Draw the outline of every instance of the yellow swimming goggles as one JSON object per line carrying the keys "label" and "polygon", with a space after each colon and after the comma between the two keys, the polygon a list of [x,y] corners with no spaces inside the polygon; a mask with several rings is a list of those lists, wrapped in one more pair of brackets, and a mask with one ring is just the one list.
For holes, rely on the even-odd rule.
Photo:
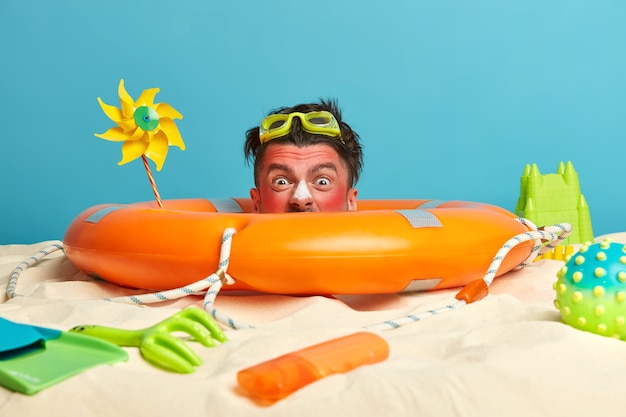
{"label": "yellow swimming goggles", "polygon": [[341,137],[341,132],[338,123],[333,114],[327,111],[314,111],[307,113],[294,112],[289,114],[273,114],[268,116],[263,119],[260,125],[259,137],[261,143],[265,143],[273,139],[287,135],[291,130],[293,118],[297,116],[301,120],[302,129],[310,133],[324,135],[334,137]]}

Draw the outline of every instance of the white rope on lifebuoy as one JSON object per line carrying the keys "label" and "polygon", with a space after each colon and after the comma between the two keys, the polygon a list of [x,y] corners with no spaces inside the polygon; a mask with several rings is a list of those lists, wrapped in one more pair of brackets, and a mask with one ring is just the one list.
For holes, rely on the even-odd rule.
{"label": "white rope on lifebuoy", "polygon": [[[520,269],[531,264],[534,259],[548,251],[552,250],[567,238],[572,230],[572,226],[567,223],[562,223],[551,226],[547,226],[540,229],[529,220],[522,218],[516,219],[528,227],[530,231],[514,236],[502,245],[493,259],[483,279],[487,289],[492,283],[498,269],[508,252],[516,246],[523,242],[533,240],[535,244],[529,256],[515,268]],[[393,330],[408,324],[413,323],[432,316],[459,308],[467,304],[467,301],[463,299],[458,299],[452,303],[442,307],[404,316],[399,318],[368,326],[364,328],[375,331]]]}
{"label": "white rope on lifebuoy", "polygon": [[32,256],[18,264],[13,270],[10,275],[9,281],[6,289],[6,293],[9,298],[14,298],[20,295],[16,291],[19,277],[24,270],[37,264],[44,258],[52,253],[63,249],[63,244],[59,241],[55,241],[49,246],[42,249]]}
{"label": "white rope on lifebuoy", "polygon": [[191,295],[197,295],[201,294],[206,290],[203,306],[206,312],[210,314],[216,321],[232,329],[249,328],[253,328],[254,326],[236,320],[217,311],[214,305],[215,299],[219,293],[224,284],[231,285],[236,281],[226,273],[229,265],[232,239],[237,230],[228,227],[223,233],[218,270],[209,276],[203,279],[182,287],[175,288],[170,290],[131,296],[125,296],[105,299],[109,301],[131,304],[146,304],[155,303],[182,298]]}
{"label": "white rope on lifebuoy", "polygon": [[[219,264],[216,272],[205,278],[185,286],[165,291],[104,299],[108,301],[139,305],[155,303],[181,298],[191,295],[199,295],[206,291],[203,303],[203,308],[221,324],[235,330],[243,328],[255,328],[252,325],[238,321],[217,311],[214,305],[216,298],[224,284],[229,285],[235,282],[227,273],[233,236],[237,232],[232,228],[227,228],[223,233]],[[508,252],[521,243],[532,240],[535,244],[529,256],[515,268],[519,269],[531,264],[536,257],[552,250],[565,240],[572,230],[571,224],[563,223],[544,227],[540,229],[526,218],[516,218],[523,224],[528,227],[530,231],[514,236],[502,245],[493,259],[483,280],[487,288],[491,285],[498,269]],[[367,329],[377,331],[396,329],[410,323],[414,323],[428,317],[459,308],[468,302],[462,299],[458,299],[452,303],[439,308],[413,314],[365,327]],[[16,290],[20,274],[26,269],[35,265],[48,255],[63,248],[63,244],[59,241],[48,246],[22,262],[12,271],[6,291],[9,298],[14,298],[19,295]]]}
{"label": "white rope on lifebuoy", "polygon": [[[205,290],[204,309],[220,323],[233,329],[246,328],[252,328],[253,326],[238,321],[217,311],[214,305],[215,299],[224,284],[231,285],[235,282],[227,273],[228,266],[230,261],[230,253],[233,235],[237,232],[232,228],[227,228],[223,233],[219,264],[216,272],[205,278],[187,285],[169,290],[137,295],[103,298],[107,301],[129,304],[141,305],[157,303],[181,298],[191,295],[203,294]],[[21,295],[16,291],[20,275],[26,269],[35,265],[48,255],[59,250],[63,250],[63,242],[57,241],[41,250],[32,256],[18,264],[11,273],[6,292],[9,298],[14,298]]]}

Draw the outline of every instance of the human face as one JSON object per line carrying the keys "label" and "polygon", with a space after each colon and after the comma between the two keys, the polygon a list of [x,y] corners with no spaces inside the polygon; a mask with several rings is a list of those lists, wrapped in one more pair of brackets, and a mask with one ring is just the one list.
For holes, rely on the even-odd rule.
{"label": "human face", "polygon": [[250,193],[253,204],[253,211],[263,213],[335,211],[352,211],[357,209],[356,201],[357,189],[349,187],[347,169],[336,151],[330,146],[326,144],[316,144],[302,147],[298,147],[292,144],[269,144],[265,152],[258,179],[258,188],[251,188]]}

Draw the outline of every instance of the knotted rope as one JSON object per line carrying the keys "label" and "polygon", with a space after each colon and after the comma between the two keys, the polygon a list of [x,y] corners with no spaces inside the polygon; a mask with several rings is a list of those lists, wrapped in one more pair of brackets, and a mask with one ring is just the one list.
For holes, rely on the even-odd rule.
{"label": "knotted rope", "polygon": [[[106,298],[107,301],[141,305],[155,303],[182,298],[191,295],[200,295],[206,290],[203,303],[204,310],[210,314],[219,323],[232,329],[253,328],[254,326],[236,320],[217,311],[214,304],[217,296],[224,285],[230,285],[234,283],[233,279],[227,272],[230,260],[230,254],[233,236],[237,232],[232,228],[228,228],[223,232],[219,263],[217,271],[205,278],[185,286],[169,290],[137,295]],[[493,259],[484,277],[478,282],[485,288],[484,297],[506,255],[516,246],[527,241],[534,241],[535,245],[527,258],[514,269],[520,269],[532,263],[535,258],[553,249],[566,239],[572,229],[571,225],[565,223],[539,228],[530,221],[523,218],[516,219],[531,230],[514,236],[502,245]],[[459,297],[463,293],[463,289],[457,296],[456,301],[442,307],[413,314],[365,327],[370,330],[378,331],[395,329],[447,311],[451,311],[476,300]],[[20,274],[26,269],[35,265],[48,255],[63,248],[62,242],[55,242],[22,262],[12,271],[6,291],[8,297],[13,298],[19,295],[16,290]]]}

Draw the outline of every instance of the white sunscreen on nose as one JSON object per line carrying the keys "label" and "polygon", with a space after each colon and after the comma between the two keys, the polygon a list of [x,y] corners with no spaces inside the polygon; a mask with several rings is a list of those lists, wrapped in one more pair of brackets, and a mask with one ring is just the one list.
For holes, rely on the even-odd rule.
{"label": "white sunscreen on nose", "polygon": [[294,198],[298,200],[302,200],[306,199],[311,198],[311,195],[307,186],[306,182],[303,180],[301,180],[298,185],[296,189],[294,194]]}

